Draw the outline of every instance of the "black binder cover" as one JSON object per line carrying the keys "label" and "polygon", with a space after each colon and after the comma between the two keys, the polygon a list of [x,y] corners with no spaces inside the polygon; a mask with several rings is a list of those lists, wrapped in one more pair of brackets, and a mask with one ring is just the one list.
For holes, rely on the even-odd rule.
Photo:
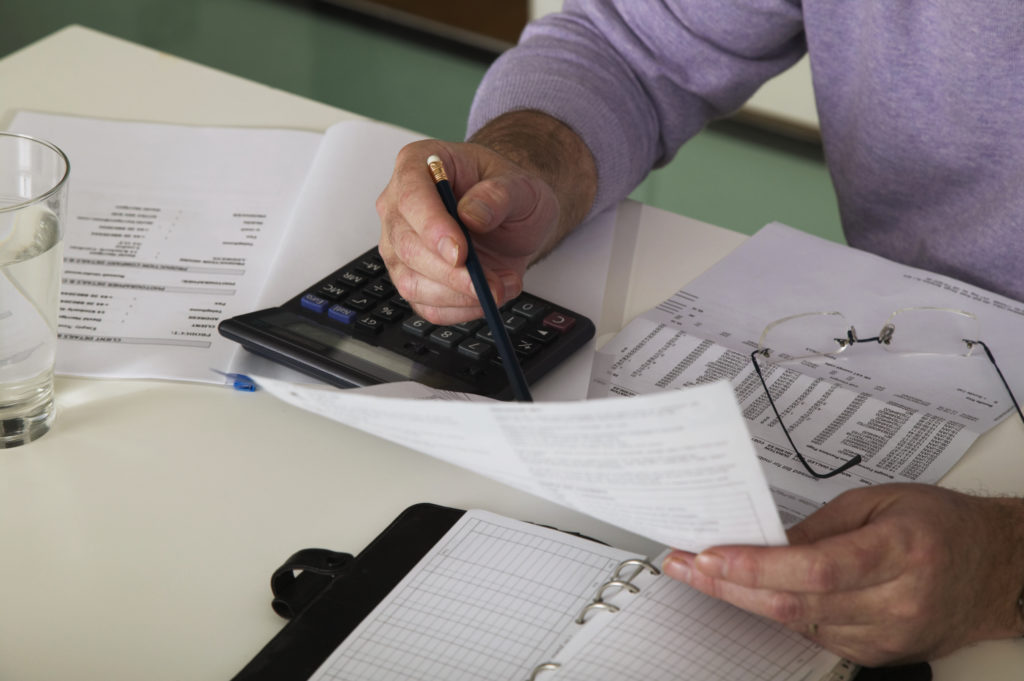
{"label": "black binder cover", "polygon": [[[425,503],[412,506],[404,511],[357,556],[342,566],[339,574],[314,580],[315,575],[300,574],[293,582],[299,600],[303,601],[301,583],[320,585],[307,604],[298,603],[291,621],[234,677],[232,681],[306,681],[333,651],[426,554],[462,516],[465,511]],[[290,575],[293,566],[303,562],[294,558],[277,573]],[[274,604],[279,613],[288,609],[288,602]],[[279,595],[279,600],[287,601],[287,595]]]}
{"label": "black binder cover", "polygon": [[[319,549],[308,549],[298,552],[275,572],[273,587],[275,595],[274,610],[291,620],[231,681],[307,681],[336,648],[447,532],[465,511],[422,502],[407,508],[356,557]],[[928,681],[932,677],[929,663],[919,663],[905,666],[864,669],[857,675],[857,681]],[[291,575],[298,570],[304,571],[296,578]]]}

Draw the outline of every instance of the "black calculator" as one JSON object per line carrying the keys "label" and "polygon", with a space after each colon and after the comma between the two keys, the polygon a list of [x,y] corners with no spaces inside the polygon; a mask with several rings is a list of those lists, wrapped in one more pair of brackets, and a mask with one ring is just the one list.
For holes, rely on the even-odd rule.
{"label": "black calculator", "polygon": [[[357,387],[411,379],[435,388],[474,393],[501,399],[512,399],[512,391],[488,326],[482,319],[449,326],[436,326],[416,314],[394,288],[376,246],[325,277],[280,306],[226,319],[219,324],[219,333],[253,352],[338,387]],[[590,340],[596,331],[593,322],[581,314],[526,292],[501,307],[501,316],[528,383],[534,383]]]}

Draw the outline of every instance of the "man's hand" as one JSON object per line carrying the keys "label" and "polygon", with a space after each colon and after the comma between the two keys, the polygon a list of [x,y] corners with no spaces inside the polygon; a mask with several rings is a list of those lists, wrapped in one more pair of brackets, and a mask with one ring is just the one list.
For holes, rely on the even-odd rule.
{"label": "man's hand", "polygon": [[519,294],[526,268],[549,251],[588,211],[596,189],[596,173],[589,152],[575,133],[559,122],[538,112],[516,112],[492,121],[467,144],[426,140],[407,145],[399,154],[391,180],[376,202],[382,226],[379,248],[397,290],[418,313],[434,323],[449,324],[480,317],[482,313],[465,265],[467,246],[463,234],[444,208],[427,168],[427,158],[434,153],[441,158],[457,198],[460,217],[470,232],[496,302],[500,305]]}
{"label": "man's hand", "polygon": [[870,666],[932,659],[979,640],[1020,636],[1024,630],[1024,620],[1017,604],[1024,585],[1024,500],[974,497],[936,487],[911,484],[892,484],[850,491],[838,497],[789,531],[789,547],[713,547],[696,556],[676,550],[665,560],[665,573],[706,593],[786,624],[848,659]]}

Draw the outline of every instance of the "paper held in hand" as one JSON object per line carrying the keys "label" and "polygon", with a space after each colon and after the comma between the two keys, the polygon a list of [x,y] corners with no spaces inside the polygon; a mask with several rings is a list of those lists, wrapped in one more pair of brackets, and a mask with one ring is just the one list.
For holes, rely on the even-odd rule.
{"label": "paper held in hand", "polygon": [[414,384],[388,384],[357,390],[301,385],[256,377],[261,387],[288,403],[411,448],[568,507],[672,547],[695,551],[723,543],[786,544],[786,536],[731,389],[726,382],[628,399],[537,403],[506,403],[433,390]]}

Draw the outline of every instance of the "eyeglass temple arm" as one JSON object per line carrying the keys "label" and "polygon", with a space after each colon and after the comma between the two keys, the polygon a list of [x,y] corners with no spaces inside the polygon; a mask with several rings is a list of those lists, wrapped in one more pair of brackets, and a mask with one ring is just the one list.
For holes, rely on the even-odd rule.
{"label": "eyeglass temple arm", "polygon": [[1014,406],[1020,418],[1024,421],[1024,414],[1015,396],[997,363],[993,354],[987,344],[980,340],[974,340],[964,339],[967,344],[978,344],[983,348],[987,356],[997,373],[1007,391]]}
{"label": "eyeglass temple arm", "polygon": [[761,350],[756,350],[751,353],[751,361],[764,389],[765,394],[780,426],[796,456],[807,471],[814,477],[818,479],[827,479],[840,474],[861,463],[862,459],[861,455],[856,455],[839,467],[826,473],[820,473],[814,470],[799,451],[793,441],[788,430],[785,425],[771,395],[756,356]]}

